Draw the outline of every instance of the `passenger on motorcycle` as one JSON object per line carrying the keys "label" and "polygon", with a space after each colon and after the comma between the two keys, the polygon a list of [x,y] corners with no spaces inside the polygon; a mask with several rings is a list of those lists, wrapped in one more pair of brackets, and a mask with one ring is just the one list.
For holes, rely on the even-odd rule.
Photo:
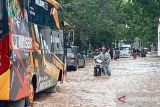
{"label": "passenger on motorcycle", "polygon": [[111,70],[109,64],[110,66],[111,59],[110,54],[107,52],[108,50],[107,51],[105,47],[102,47],[102,51],[99,55],[94,58],[95,60],[98,59],[102,61],[103,63],[102,64],[102,68],[104,75],[112,76],[111,75]]}

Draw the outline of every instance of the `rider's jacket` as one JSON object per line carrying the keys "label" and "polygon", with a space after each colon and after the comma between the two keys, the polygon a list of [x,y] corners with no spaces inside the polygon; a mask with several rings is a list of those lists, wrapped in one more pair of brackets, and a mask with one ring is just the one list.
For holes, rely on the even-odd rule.
{"label": "rider's jacket", "polygon": [[111,58],[109,53],[108,52],[104,53],[101,52],[98,56],[95,57],[95,59],[99,59],[103,61],[103,64],[109,65],[111,61]]}

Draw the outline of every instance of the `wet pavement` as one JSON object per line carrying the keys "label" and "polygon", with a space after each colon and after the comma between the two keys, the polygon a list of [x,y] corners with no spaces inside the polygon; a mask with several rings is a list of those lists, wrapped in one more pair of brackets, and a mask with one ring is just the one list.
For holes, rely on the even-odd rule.
{"label": "wet pavement", "polygon": [[125,93],[127,92],[132,93],[136,93],[134,92],[140,93],[144,92],[149,93],[156,92],[160,92],[160,58],[156,57],[155,54],[150,54],[145,58],[138,58],[134,60],[135,59],[129,58],[122,58],[118,61],[112,61],[112,76],[110,77],[106,76],[96,77],[93,76],[93,71],[94,65],[92,61],[88,61],[85,68],[80,68],[76,71],[75,72],[73,71],[67,72],[67,76],[65,81],[63,84],[59,84],[58,88],[56,93],[40,93],[36,96],[36,100],[34,102],[34,107],[116,107],[116,94],[120,92]]}

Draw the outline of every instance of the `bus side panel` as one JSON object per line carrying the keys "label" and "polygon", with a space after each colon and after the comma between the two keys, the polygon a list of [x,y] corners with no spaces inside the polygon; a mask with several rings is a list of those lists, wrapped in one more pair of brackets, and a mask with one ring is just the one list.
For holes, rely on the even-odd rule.
{"label": "bus side panel", "polygon": [[28,25],[26,22],[26,18],[24,8],[24,0],[6,0],[8,9],[8,19],[10,31],[10,45],[11,49],[10,52],[10,60],[11,64],[10,69],[10,89],[9,100],[14,101],[18,100],[25,97],[29,95],[29,83],[30,81],[29,76],[29,72],[31,68],[30,63],[30,55],[28,49],[31,49],[32,47],[32,39],[30,35],[29,34]]}
{"label": "bus side panel", "polygon": [[[33,53],[35,69],[35,71],[37,75],[38,82],[37,87],[37,92],[39,92],[48,88],[56,85],[58,81],[58,78],[60,71],[55,65],[53,65],[52,61],[52,57],[51,52],[49,48],[51,47],[51,38],[50,33],[51,35],[51,29],[36,25],[37,24],[32,24],[32,27],[30,27],[32,31],[32,35],[34,39],[34,47],[35,51]],[[48,41],[45,40],[47,39]]]}
{"label": "bus side panel", "polygon": [[11,73],[10,94],[10,99],[13,100],[17,100],[25,97],[28,96],[29,92],[30,77],[29,72],[32,71],[33,71],[33,69],[30,57],[30,51],[33,50],[32,47],[32,39],[30,35],[29,34],[28,25],[29,24],[24,21],[15,19],[15,21],[13,22],[17,22],[19,23],[12,23],[14,27],[15,31],[14,33],[13,31],[10,37],[11,38],[10,41],[12,49],[11,56],[11,63],[12,61],[11,69]]}
{"label": "bus side panel", "polygon": [[28,58],[29,58],[29,54],[27,52],[28,56],[26,57],[26,55],[24,58],[24,53],[20,51],[22,50],[13,50],[13,53],[15,54],[12,55],[15,59],[12,60],[11,70],[11,74],[10,89],[10,100],[18,100],[27,96],[28,96],[29,92],[29,80],[28,76],[29,74],[27,70],[29,66],[29,64],[27,64],[31,61],[28,59],[24,60],[25,58],[25,57]]}
{"label": "bus side panel", "polygon": [[[55,60],[53,53],[54,55],[53,50],[56,50],[55,45],[59,48],[59,44],[54,41],[51,41],[52,39],[53,29],[56,28],[56,24],[55,23],[52,15],[50,14],[51,12],[52,5],[46,1],[43,0],[43,4],[44,2],[46,6],[44,7],[40,4],[39,3],[34,1],[34,0],[27,1],[27,3],[26,8],[28,16],[28,21],[32,23],[30,28],[32,33],[30,34],[34,39],[34,49],[35,49],[33,54],[34,60],[35,70],[37,78],[37,88],[36,92],[38,92],[44,90],[48,88],[56,85],[58,81],[59,75],[61,70],[53,63],[54,58]],[[51,43],[54,42],[55,44]]]}
{"label": "bus side panel", "polygon": [[10,75],[10,70],[8,69],[7,71],[0,76],[0,80],[2,83],[0,85],[0,94],[1,92],[0,96],[0,100],[9,100],[9,90],[10,92],[9,88],[10,82],[10,77],[9,79]]}

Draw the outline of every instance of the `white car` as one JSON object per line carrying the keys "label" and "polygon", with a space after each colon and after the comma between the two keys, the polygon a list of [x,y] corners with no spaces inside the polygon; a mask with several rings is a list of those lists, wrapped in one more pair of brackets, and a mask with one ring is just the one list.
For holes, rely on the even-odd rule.
{"label": "white car", "polygon": [[131,46],[129,45],[122,45],[120,48],[120,57],[124,57],[128,58],[131,57]]}

